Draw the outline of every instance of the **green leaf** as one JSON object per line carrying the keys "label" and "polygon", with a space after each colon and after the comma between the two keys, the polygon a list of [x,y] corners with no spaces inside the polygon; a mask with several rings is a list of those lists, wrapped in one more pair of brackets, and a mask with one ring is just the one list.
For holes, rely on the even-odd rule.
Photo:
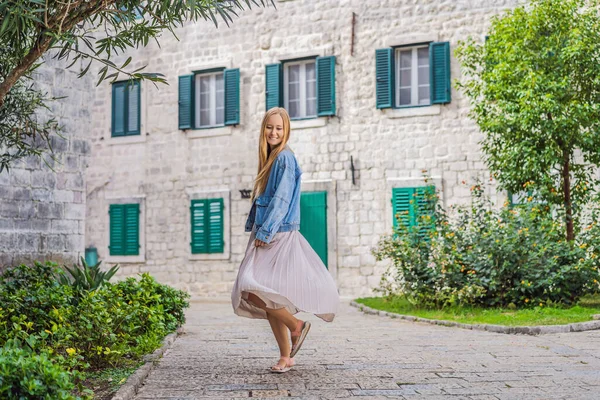
{"label": "green leaf", "polygon": [[132,57],[131,56],[129,57],[128,58],[121,67],[123,69],[132,61]]}

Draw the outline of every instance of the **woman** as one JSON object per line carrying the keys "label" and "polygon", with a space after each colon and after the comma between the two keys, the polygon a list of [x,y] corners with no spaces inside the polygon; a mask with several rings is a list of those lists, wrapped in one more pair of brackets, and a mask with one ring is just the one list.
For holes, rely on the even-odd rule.
{"label": "woman", "polygon": [[[333,320],[340,301],[334,281],[319,257],[300,233],[300,200],[301,172],[294,154],[287,145],[290,134],[290,122],[288,114],[284,108],[272,108],[265,115],[262,122],[259,143],[259,165],[252,195],[253,203],[245,226],[246,232],[252,232],[232,293],[232,304],[236,315],[252,318],[259,318],[268,320],[280,350],[280,361],[271,368],[272,372],[282,373],[290,370],[294,365],[293,357],[301,347],[310,328],[310,322],[298,319],[293,315],[301,311],[312,313],[329,323]],[[287,331],[291,332],[291,349]]]}

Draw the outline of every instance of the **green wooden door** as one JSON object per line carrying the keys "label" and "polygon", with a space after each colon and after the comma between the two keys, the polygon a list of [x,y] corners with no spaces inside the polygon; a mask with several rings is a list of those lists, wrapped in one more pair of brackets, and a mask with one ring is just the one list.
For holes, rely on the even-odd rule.
{"label": "green wooden door", "polygon": [[327,248],[327,192],[303,192],[300,199],[301,217],[300,231],[315,251],[320,257],[326,267],[328,267],[327,258],[328,249]]}

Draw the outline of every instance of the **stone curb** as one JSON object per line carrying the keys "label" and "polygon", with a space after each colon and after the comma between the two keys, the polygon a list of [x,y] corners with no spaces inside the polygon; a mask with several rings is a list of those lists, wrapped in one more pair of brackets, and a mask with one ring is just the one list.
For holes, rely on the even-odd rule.
{"label": "stone curb", "polygon": [[432,324],[465,329],[486,331],[490,332],[508,334],[519,334],[534,335],[558,333],[579,332],[600,329],[600,314],[593,315],[594,320],[584,322],[561,325],[531,326],[518,326],[510,327],[498,325],[480,324],[466,324],[442,320],[435,320],[406,315],[399,314],[377,310],[351,300],[350,305],[367,314],[385,316],[391,318],[395,318],[415,322],[422,322]]}
{"label": "stone curb", "polygon": [[154,367],[156,363],[172,345],[178,336],[184,333],[183,327],[179,327],[177,331],[168,335],[163,339],[162,346],[150,354],[145,355],[143,358],[144,364],[134,372],[112,397],[111,400],[130,400],[135,396],[146,378]]}

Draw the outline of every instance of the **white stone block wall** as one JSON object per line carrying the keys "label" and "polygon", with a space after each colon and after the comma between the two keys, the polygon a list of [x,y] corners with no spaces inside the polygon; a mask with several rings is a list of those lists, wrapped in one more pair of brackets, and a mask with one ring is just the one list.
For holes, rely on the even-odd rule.
{"label": "white stone block wall", "polygon": [[65,98],[47,102],[51,113],[62,127],[61,136],[53,134],[51,142],[54,153],[47,152],[42,158],[32,156],[13,163],[8,171],[0,172],[0,271],[5,267],[25,262],[50,260],[60,263],[71,264],[84,254],[84,241],[86,206],[85,173],[90,147],[88,140],[92,99],[94,92],[89,88],[94,87],[89,75],[78,80],[80,65],[76,64],[69,71],[64,68],[69,64],[47,56],[44,63],[33,76],[36,86],[49,97],[61,97]]}
{"label": "white stone block wall", "polygon": [[[217,30],[210,21],[187,25],[176,31],[180,41],[165,33],[160,42],[127,54],[135,57],[132,69],[148,64],[147,71],[165,73],[169,86],[142,82],[142,136],[130,138],[110,138],[111,86],[105,83],[96,88],[92,111],[92,157],[87,174],[88,185],[86,245],[97,247],[101,259],[107,258],[108,206],[113,198],[125,199],[143,196],[143,222],[145,238],[143,261],[121,263],[120,276],[149,272],[162,281],[187,290],[197,296],[220,296],[229,294],[250,235],[242,230],[251,203],[242,199],[239,190],[251,189],[257,166],[257,148],[260,122],[265,111],[265,65],[294,57],[335,55],[337,116],[293,125],[290,143],[304,172],[303,181],[334,181],[335,216],[328,216],[330,224],[335,224],[335,238],[329,249],[337,267],[331,271],[343,296],[368,295],[377,284],[387,263],[376,263],[370,252],[382,235],[390,233],[392,217],[389,208],[392,187],[403,181],[422,177],[424,170],[438,181],[445,206],[469,201],[469,184],[475,176],[488,177],[478,145],[481,135],[468,116],[469,102],[453,87],[452,103],[415,110],[378,110],[375,106],[375,49],[426,38],[449,42],[453,52],[459,41],[471,36],[483,41],[491,17],[517,4],[518,0],[450,0],[406,1],[354,0],[334,1],[290,0],[276,2],[277,10],[272,7],[242,12],[229,29],[221,23]],[[240,69],[241,125],[208,131],[178,130],[178,76],[216,65]],[[190,192],[229,190],[230,250],[224,259],[198,260],[191,257],[188,237]],[[460,78],[460,67],[453,55],[451,63],[452,79]],[[355,161],[356,185],[351,184],[350,157]],[[352,55],[352,13],[356,14]],[[490,195],[504,199],[491,186]]]}

